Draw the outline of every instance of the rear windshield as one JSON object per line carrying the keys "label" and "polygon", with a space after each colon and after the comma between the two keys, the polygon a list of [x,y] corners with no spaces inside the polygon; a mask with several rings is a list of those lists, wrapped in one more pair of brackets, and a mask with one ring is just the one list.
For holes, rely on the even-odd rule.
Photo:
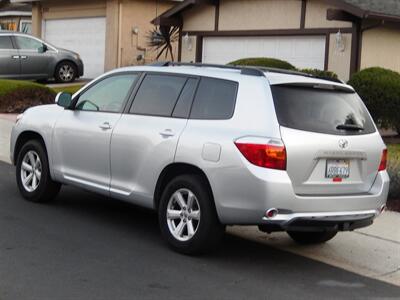
{"label": "rear windshield", "polygon": [[343,135],[359,135],[372,133],[376,131],[373,122],[360,98],[356,93],[334,90],[328,90],[315,88],[283,85],[271,86],[272,92],[277,115],[280,125],[290,128],[301,130],[328,134]]}

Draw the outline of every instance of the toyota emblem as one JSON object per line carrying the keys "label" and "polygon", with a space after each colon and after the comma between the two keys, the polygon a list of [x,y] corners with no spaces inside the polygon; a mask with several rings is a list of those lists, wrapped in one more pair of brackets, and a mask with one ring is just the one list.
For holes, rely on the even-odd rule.
{"label": "toyota emblem", "polygon": [[342,149],[346,149],[348,147],[349,143],[347,140],[343,139],[342,139],[340,140],[339,141],[339,147]]}

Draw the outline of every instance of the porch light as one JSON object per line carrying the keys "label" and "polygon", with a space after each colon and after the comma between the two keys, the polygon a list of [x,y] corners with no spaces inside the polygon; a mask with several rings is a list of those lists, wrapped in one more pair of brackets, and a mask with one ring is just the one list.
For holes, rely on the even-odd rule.
{"label": "porch light", "polygon": [[340,30],[336,33],[336,49],[340,52],[344,52],[345,50],[345,40]]}
{"label": "porch light", "polygon": [[193,46],[192,41],[192,40],[189,36],[187,32],[185,36],[183,36],[182,40],[183,44],[186,48],[188,51],[192,51]]}

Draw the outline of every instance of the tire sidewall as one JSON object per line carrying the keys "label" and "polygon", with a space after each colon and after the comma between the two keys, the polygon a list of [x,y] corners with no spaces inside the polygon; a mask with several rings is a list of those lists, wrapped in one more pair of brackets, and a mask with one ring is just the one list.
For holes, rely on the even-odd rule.
{"label": "tire sidewall", "polygon": [[[34,202],[38,202],[42,197],[46,191],[46,188],[49,183],[49,168],[47,156],[43,146],[40,142],[35,140],[36,141],[30,141],[25,144],[24,145],[19,153],[17,158],[16,171],[16,179],[18,187],[23,197],[28,200]],[[42,167],[42,174],[39,183],[38,187],[34,191],[30,192],[25,189],[22,183],[21,174],[21,168],[23,159],[27,152],[32,151],[32,150],[36,152],[40,159]]]}
{"label": "tire sidewall", "polygon": [[[173,248],[181,253],[190,254],[201,252],[205,247],[204,243],[208,240],[211,230],[218,231],[218,224],[212,197],[207,186],[200,176],[190,175],[184,175],[174,178],[166,187],[162,195],[158,211],[160,228],[163,236],[172,247]],[[194,236],[189,241],[180,241],[174,238],[169,229],[166,215],[168,203],[172,195],[178,190],[184,188],[189,189],[197,198],[200,208],[200,219],[199,226]]]}

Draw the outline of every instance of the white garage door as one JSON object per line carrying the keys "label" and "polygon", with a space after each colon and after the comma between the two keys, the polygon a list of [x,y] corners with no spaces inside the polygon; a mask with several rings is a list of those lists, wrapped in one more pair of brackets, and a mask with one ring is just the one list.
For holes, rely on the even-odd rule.
{"label": "white garage door", "polygon": [[325,36],[289,36],[285,37],[205,37],[203,40],[203,63],[214,63],[225,64],[238,59],[254,57],[270,57],[284,60],[289,62],[298,68],[311,68],[324,69],[325,47]]}
{"label": "white garage door", "polygon": [[93,78],[104,73],[105,47],[105,38],[106,20],[102,17],[97,17],[95,18],[59,19],[55,20],[46,20],[43,29],[43,39],[58,47],[74,51],[80,55],[83,61],[85,70],[84,75],[85,78]]}

